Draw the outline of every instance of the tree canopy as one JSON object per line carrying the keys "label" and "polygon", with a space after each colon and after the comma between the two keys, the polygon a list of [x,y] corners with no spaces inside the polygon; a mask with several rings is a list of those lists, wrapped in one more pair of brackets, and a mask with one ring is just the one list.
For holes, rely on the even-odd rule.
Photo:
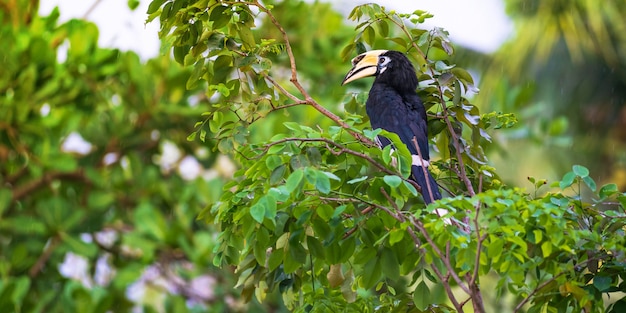
{"label": "tree canopy", "polygon": [[[59,10],[40,18],[32,1],[20,0],[0,5],[0,38],[6,46],[0,58],[0,217],[0,307],[3,312],[96,312],[140,310],[150,312],[295,311],[398,312],[622,312],[626,307],[625,195],[616,184],[598,184],[587,166],[569,164],[559,180],[529,177],[530,191],[503,180],[489,158],[531,115],[523,104],[536,95],[509,77],[498,82],[493,67],[485,69],[480,87],[465,67],[476,66],[463,49],[452,44],[445,29],[424,27],[431,14],[421,10],[403,14],[372,3],[355,7],[346,20],[328,4],[290,1],[151,0],[146,22],[160,21],[164,55],[142,63],[134,53],[97,46],[98,30],[93,23],[76,19],[58,24]],[[392,49],[405,52],[418,69],[419,93],[428,110],[433,172],[445,193],[444,199],[425,206],[409,177],[409,151],[378,148],[372,141],[380,133],[399,143],[397,136],[370,127],[364,107],[369,81],[356,82],[348,88],[339,86],[353,56],[368,49]],[[508,9],[515,19],[535,18],[549,14],[551,6],[530,1],[508,1]],[[585,1],[575,1],[578,11],[565,10],[560,20],[571,21],[565,13],[580,12],[595,39],[603,33],[594,6]],[[603,61],[623,64],[624,55],[616,39],[612,51],[594,50]],[[519,52],[511,60],[495,54],[492,65],[533,63]],[[442,218],[434,212],[441,207],[450,212]],[[467,96],[485,85],[491,91]],[[620,35],[618,22],[607,34]],[[576,41],[569,37],[565,46],[572,50]],[[610,17],[612,12],[601,10],[600,18]],[[557,39],[549,47],[560,47]]]}

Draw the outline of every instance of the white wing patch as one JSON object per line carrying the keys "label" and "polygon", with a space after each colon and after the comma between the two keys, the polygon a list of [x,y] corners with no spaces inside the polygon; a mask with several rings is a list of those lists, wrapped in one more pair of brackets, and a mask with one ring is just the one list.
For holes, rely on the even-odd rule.
{"label": "white wing patch", "polygon": [[430,165],[430,162],[422,158],[418,155],[412,155],[412,165],[416,166],[427,167]]}

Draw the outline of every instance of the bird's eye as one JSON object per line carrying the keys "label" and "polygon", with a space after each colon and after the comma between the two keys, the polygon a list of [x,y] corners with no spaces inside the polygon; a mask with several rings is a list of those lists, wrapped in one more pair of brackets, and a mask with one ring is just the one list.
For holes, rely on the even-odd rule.
{"label": "bird's eye", "polygon": [[385,56],[380,56],[378,61],[378,65],[380,66],[384,66],[388,64],[389,63],[391,59],[389,57]]}

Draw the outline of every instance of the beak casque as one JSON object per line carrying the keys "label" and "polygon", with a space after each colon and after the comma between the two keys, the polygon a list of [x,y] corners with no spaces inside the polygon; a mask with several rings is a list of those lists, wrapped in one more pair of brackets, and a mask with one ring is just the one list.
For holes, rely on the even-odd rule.
{"label": "beak casque", "polygon": [[387,52],[387,50],[372,50],[367,52],[363,53],[352,59],[353,68],[347,73],[342,83],[344,85],[352,81],[365,77],[373,76],[378,73],[378,60],[380,55]]}

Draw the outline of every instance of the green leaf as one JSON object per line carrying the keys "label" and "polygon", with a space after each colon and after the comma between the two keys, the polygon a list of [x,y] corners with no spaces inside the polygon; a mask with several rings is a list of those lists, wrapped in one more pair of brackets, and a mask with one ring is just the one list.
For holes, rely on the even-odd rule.
{"label": "green leaf", "polygon": [[298,253],[289,251],[289,253],[286,253],[285,256],[283,263],[284,267],[284,272],[288,274],[292,273],[301,268],[302,265],[303,264],[294,258],[294,254],[297,255],[297,254]]}
{"label": "green leaf", "polygon": [[403,48],[406,48],[408,44],[406,40],[404,38],[400,37],[394,37],[389,39],[394,42],[399,46]]}
{"label": "green leaf", "polygon": [[535,239],[534,243],[536,243],[536,244],[541,242],[543,237],[543,232],[540,230],[533,230],[533,232]]}
{"label": "green leaf", "polygon": [[[310,165],[308,158],[304,155],[295,155],[297,156],[293,156],[290,160],[290,164],[293,169],[297,169],[306,167]],[[314,183],[314,179],[309,182]]]}
{"label": "green leaf", "polygon": [[401,229],[396,228],[396,229],[391,230],[389,238],[389,245],[392,246],[397,243],[401,241],[404,237],[404,235],[406,231]]}
{"label": "green leaf", "polygon": [[487,253],[487,255],[491,258],[497,257],[498,258],[502,253],[504,244],[504,240],[500,238],[496,238],[494,237],[488,246]]}
{"label": "green leaf", "polygon": [[373,141],[377,139],[375,138],[381,133],[382,129],[378,128],[373,130],[368,129],[364,129],[363,132],[364,136]]}
{"label": "green leaf", "polygon": [[87,257],[94,257],[98,254],[98,249],[96,245],[92,243],[88,243],[81,240],[76,236],[72,236],[65,234],[67,233],[62,233],[61,237],[64,243],[69,247],[71,251],[75,252],[78,254],[83,255]]}
{"label": "green leaf", "polygon": [[273,185],[280,183],[286,171],[287,166],[283,164],[274,169],[271,173],[270,178],[270,184]]}
{"label": "green leaf", "polygon": [[396,282],[400,277],[400,263],[396,256],[396,254],[391,250],[387,248],[381,252],[381,262],[382,270],[386,277]]}
{"label": "green leaf", "polygon": [[137,229],[146,234],[149,235],[158,240],[162,240],[165,238],[168,228],[166,222],[162,213],[156,209],[156,207],[151,203],[147,201],[143,201],[134,212],[134,219],[142,222],[137,225]]}
{"label": "green leaf", "polygon": [[254,220],[258,222],[258,223],[262,223],[266,214],[266,210],[267,210],[265,201],[261,201],[264,199],[261,199],[250,208],[250,213]]}
{"label": "green leaf", "polygon": [[322,259],[326,258],[325,257],[325,251],[321,243],[317,238],[309,236],[307,236],[306,243],[307,241],[307,246],[312,255],[313,256]]}
{"label": "green leaf", "polygon": [[593,279],[593,285],[598,291],[603,292],[610,288],[612,284],[612,278],[609,276],[600,275],[596,275]]}
{"label": "green leaf", "polygon": [[252,50],[256,45],[255,39],[251,29],[249,27],[245,26],[241,26],[237,28],[239,35],[243,43],[243,47],[247,50]]}
{"label": "green leaf", "polygon": [[597,186],[594,180],[589,176],[585,176],[582,178],[585,183],[591,190],[595,192],[597,188]]}
{"label": "green leaf", "polygon": [[288,248],[290,256],[301,265],[306,263],[307,257],[308,255],[306,251],[300,242],[300,239],[293,237],[295,238],[290,238],[289,243],[289,248]]}
{"label": "green leaf", "polygon": [[332,218],[337,218],[346,210],[347,206],[348,205],[341,205],[336,207],[333,213]]}
{"label": "green leaf", "polygon": [[418,194],[417,190],[412,184],[408,182],[403,180],[402,183],[405,188],[409,190],[410,193],[414,196],[418,196]]}
{"label": "green leaf", "polygon": [[14,287],[13,292],[11,295],[11,299],[16,307],[22,307],[22,302],[24,298],[28,292],[30,288],[31,282],[28,276],[23,275],[25,276],[21,276],[14,281]]}
{"label": "green leaf", "polygon": [[394,188],[398,187],[402,182],[402,180],[399,176],[395,175],[387,175],[383,177],[384,182],[391,187]]}
{"label": "green leaf", "polygon": [[573,183],[576,177],[576,174],[573,172],[569,172],[565,174],[559,184],[560,189],[564,189],[571,186]]}
{"label": "green leaf", "polygon": [[230,7],[226,6],[218,5],[213,8],[209,16],[209,20],[213,22],[213,28],[216,29],[222,28],[228,24],[230,20],[230,15],[223,13]]}
{"label": "green leaf", "polygon": [[324,172],[326,171],[322,172],[320,172],[326,175],[329,179],[337,181],[341,181],[341,178],[334,174],[330,172]]}
{"label": "green leaf", "polygon": [[307,168],[304,168],[304,176],[306,181],[311,184],[316,184],[317,178],[317,170],[314,169],[309,167],[305,167]]}
{"label": "green leaf", "polygon": [[271,194],[268,194],[264,196],[262,200],[265,201],[265,212],[264,216],[269,219],[273,221],[275,220],[277,212],[277,202],[275,197]]}
{"label": "green leaf", "polygon": [[182,65],[184,62],[185,57],[188,53],[190,48],[188,45],[182,45],[180,46],[174,46],[173,51],[174,57],[177,62]]}
{"label": "green leaf", "polygon": [[232,71],[233,63],[233,58],[229,55],[220,55],[215,60],[213,64],[213,76],[211,79],[211,84],[217,86],[220,93],[226,97],[230,94],[230,88],[224,84],[228,76]]}
{"label": "green leaf", "polygon": [[548,130],[548,134],[551,136],[558,136],[562,135],[567,131],[569,124],[567,117],[563,116],[561,116],[554,119],[550,122]]}
{"label": "green leaf", "polygon": [[270,254],[268,262],[268,268],[270,271],[274,271],[283,261],[284,255],[284,250],[282,249],[276,249]]}
{"label": "green leaf", "polygon": [[392,145],[388,145],[384,147],[382,151],[382,158],[384,162],[386,165],[390,165],[392,164],[392,160],[396,161],[396,157],[395,155],[392,159],[392,153],[391,148],[392,150]]}
{"label": "green leaf", "polygon": [[315,185],[317,190],[324,194],[328,194],[330,191],[331,186],[329,177],[323,172],[320,171],[316,171],[316,180]]}
{"label": "green leaf", "polygon": [[451,70],[452,74],[453,74],[465,84],[469,84],[473,85],[474,83],[473,77],[471,75],[468,71],[462,68],[456,67]]}
{"label": "green leaf", "polygon": [[[600,191],[599,192],[600,197],[604,199],[605,198],[609,197],[619,192],[617,185],[613,183],[609,184],[607,184],[601,187]],[[1,208],[1,204],[0,206]]]}
{"label": "green leaf", "polygon": [[579,165],[574,165],[573,168],[573,173],[582,178],[586,177],[589,175],[589,171],[586,167]]}
{"label": "green leaf", "polygon": [[337,241],[331,243],[325,248],[326,252],[325,254],[327,258],[327,261],[331,264],[336,264],[340,263],[341,255],[342,252],[341,247]]}
{"label": "green leaf", "polygon": [[348,60],[350,59],[355,48],[355,44],[354,43],[350,43],[352,44],[349,44],[343,48],[340,54],[341,59],[344,60]]}
{"label": "green leaf", "polygon": [[296,133],[300,133],[302,131],[302,127],[299,123],[295,122],[284,122],[283,125],[287,128],[296,132]]}
{"label": "green leaf", "polygon": [[297,169],[288,177],[285,185],[290,193],[292,193],[297,190],[299,191],[302,186],[301,185],[302,182],[304,177],[304,171],[300,168],[298,169]]}
{"label": "green leaf", "polygon": [[356,248],[356,243],[355,238],[352,237],[348,238],[341,244],[340,255],[339,259],[337,263],[341,263],[346,262],[352,257]]}
{"label": "green leaf", "polygon": [[253,254],[258,264],[264,264],[266,263],[267,255],[267,246],[258,240],[254,242],[253,250]]}
{"label": "green leaf", "polygon": [[10,189],[6,188],[0,188],[0,217],[2,216],[4,211],[8,208],[11,202],[12,198],[12,193]]}
{"label": "green leaf", "polygon": [[127,3],[128,7],[132,10],[134,10],[138,7],[140,3],[139,0],[128,0]]}
{"label": "green leaf", "polygon": [[423,280],[417,286],[413,292],[413,301],[417,309],[422,311],[426,311],[430,306],[433,302],[433,297],[431,297],[430,291],[427,285]]}
{"label": "green leaf", "polygon": [[363,31],[363,38],[366,43],[371,46],[373,46],[375,39],[375,31],[373,27],[369,26],[367,26]]}
{"label": "green leaf", "polygon": [[286,188],[285,186],[280,186],[276,188],[270,188],[267,195],[271,195],[275,200],[275,201],[282,202],[287,201],[289,197],[289,193]]}
{"label": "green leaf", "polygon": [[552,243],[549,241],[545,241],[541,246],[542,251],[543,255],[544,258],[548,257],[551,255],[553,247]]}
{"label": "green leaf", "polygon": [[325,221],[329,221],[331,218],[333,214],[334,210],[332,206],[328,205],[319,205],[315,210],[315,211],[319,217],[320,217]]}
{"label": "green leaf", "polygon": [[363,177],[356,178],[348,181],[347,183],[349,184],[353,184],[358,183],[364,181],[369,177],[367,176],[361,176]]}
{"label": "green leaf", "polygon": [[195,62],[195,64],[194,68],[186,83],[186,88],[188,89],[192,89],[196,87],[201,77],[205,74],[206,70],[205,63],[204,59],[200,59]]}
{"label": "green leaf", "polygon": [[187,141],[194,141],[197,135],[197,132],[194,131],[193,133],[189,134],[186,138]]}
{"label": "green leaf", "polygon": [[389,26],[386,20],[381,20],[383,19],[379,20],[377,24],[379,28],[380,35],[384,37],[390,36],[389,35]]}
{"label": "green leaf", "polygon": [[382,272],[381,263],[379,258],[371,258],[365,265],[361,277],[361,284],[362,288],[366,289],[370,289],[376,285],[382,276]]}
{"label": "green leaf", "polygon": [[273,170],[279,166],[283,164],[281,159],[279,156],[275,155],[270,155],[266,158],[265,163],[266,165],[269,170]]}
{"label": "green leaf", "polygon": [[166,0],[153,0],[150,4],[147,11],[147,14],[151,14],[157,11]]}

